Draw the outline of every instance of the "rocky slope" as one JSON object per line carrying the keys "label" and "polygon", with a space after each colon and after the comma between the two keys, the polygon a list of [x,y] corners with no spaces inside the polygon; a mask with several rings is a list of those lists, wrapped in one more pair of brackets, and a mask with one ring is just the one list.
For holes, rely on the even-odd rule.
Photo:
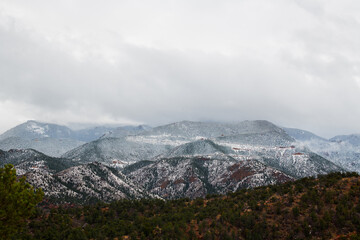
{"label": "rocky slope", "polygon": [[184,144],[174,148],[166,154],[163,154],[157,157],[155,162],[148,161],[140,162],[125,168],[123,172],[129,176],[129,178],[150,192],[157,194],[164,198],[193,197],[204,196],[209,193],[224,193],[228,191],[234,191],[244,188],[249,188],[282,182],[300,178],[307,176],[315,176],[337,171],[343,171],[343,169],[318,155],[305,149],[299,149],[294,146],[284,147],[273,147],[244,145],[234,145],[237,147],[222,146],[217,144],[210,140],[196,140],[198,141]]}
{"label": "rocky slope", "polygon": [[148,193],[135,185],[123,174],[117,170],[96,162],[82,165],[65,158],[56,158],[47,156],[35,150],[29,149],[21,150],[0,151],[0,164],[4,165],[9,163],[15,166],[18,175],[25,175],[28,182],[37,188],[43,188],[46,197],[51,199],[56,202],[74,202],[85,203],[99,200],[106,201],[111,201],[125,198],[132,199],[141,198],[158,197]]}
{"label": "rocky slope", "polygon": [[239,162],[229,157],[224,157],[216,156],[212,158],[200,157],[184,158],[186,157],[178,157],[159,160],[151,164],[147,163],[140,168],[129,171],[125,168],[128,176],[133,182],[151,193],[155,194],[167,199],[174,199],[184,197],[194,198],[199,197],[204,197],[208,194],[215,193],[219,193],[223,194],[230,191],[235,191],[244,188],[249,188],[271,184],[281,183],[286,181],[293,180],[293,178],[275,169],[266,166],[256,160]]}
{"label": "rocky slope", "polygon": [[50,174],[43,169],[39,169],[27,173],[26,176],[29,183],[37,187],[41,187],[44,191],[46,197],[56,202],[71,202],[88,203],[100,200],[102,201],[109,202],[114,200],[125,199],[154,198],[158,198],[158,197],[143,190],[129,181],[125,175],[116,170],[96,162],[72,167],[54,174]]}
{"label": "rocky slope", "polygon": [[2,166],[9,163],[15,166],[18,176],[26,173],[32,171],[39,169],[42,169],[50,173],[55,173],[66,169],[70,167],[75,165],[75,163],[67,159],[61,158],[57,158],[51,157],[32,149],[23,149],[19,150],[17,149],[13,149],[8,151],[4,151],[0,150],[0,166]]}

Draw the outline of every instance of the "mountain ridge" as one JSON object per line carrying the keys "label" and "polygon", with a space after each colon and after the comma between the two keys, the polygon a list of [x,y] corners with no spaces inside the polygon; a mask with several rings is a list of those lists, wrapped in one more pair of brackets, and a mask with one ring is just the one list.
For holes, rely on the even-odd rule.
{"label": "mountain ridge", "polygon": [[[64,198],[70,201],[95,201],[95,199],[106,201],[114,200],[109,193],[118,191],[117,197],[130,198],[153,196],[169,199],[184,197],[194,198],[201,197],[214,193],[223,193],[270,184],[275,184],[308,176],[315,176],[332,172],[345,170],[313,152],[288,135],[286,131],[267,121],[261,121],[247,121],[235,123],[208,123],[184,121],[170,124],[150,129],[140,126],[129,135],[125,128],[118,128],[118,138],[110,133],[94,141],[84,144],[61,155],[61,158],[52,158],[42,155],[40,159],[34,157],[37,153],[30,150],[22,150],[31,157],[22,156],[16,152],[7,152],[13,156],[12,161],[22,174],[26,174],[36,187],[43,186],[46,190],[47,197]],[[58,163],[59,160],[70,164],[67,168],[59,166],[59,170],[54,170],[52,164]]]}

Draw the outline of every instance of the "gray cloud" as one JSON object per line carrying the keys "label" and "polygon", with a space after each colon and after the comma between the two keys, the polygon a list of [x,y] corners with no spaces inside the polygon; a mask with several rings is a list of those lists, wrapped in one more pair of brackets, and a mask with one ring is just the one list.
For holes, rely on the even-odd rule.
{"label": "gray cloud", "polygon": [[[250,119],[266,119],[280,125],[304,128],[325,136],[343,133],[360,132],[359,122],[360,110],[356,105],[360,102],[359,47],[357,42],[359,25],[356,13],[353,9],[360,6],[356,1],[350,1],[354,6],[346,7],[344,3],[301,1],[278,1],[275,5],[261,0],[252,1],[200,2],[196,4],[180,1],[165,4],[160,1],[139,5],[130,1],[114,2],[104,5],[96,1],[77,2],[73,5],[67,2],[62,3],[42,4],[36,1],[29,5],[25,2],[17,4],[7,1],[0,5],[0,114],[5,117],[0,120],[0,130],[4,131],[9,127],[27,118],[63,123],[72,122],[112,123],[117,122],[159,124],[182,120],[235,121]],[[84,3],[88,8],[82,9]]]}

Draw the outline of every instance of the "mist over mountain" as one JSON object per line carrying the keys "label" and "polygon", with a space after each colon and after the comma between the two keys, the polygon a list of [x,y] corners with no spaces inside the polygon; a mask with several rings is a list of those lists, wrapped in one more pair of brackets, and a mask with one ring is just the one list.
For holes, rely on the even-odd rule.
{"label": "mist over mountain", "polygon": [[152,129],[152,127],[145,125],[141,125],[137,126],[129,126],[119,127],[112,129],[104,134],[102,137],[103,138],[121,138],[129,135],[133,135],[138,134],[143,132],[148,131]]}
{"label": "mist over mountain", "polygon": [[183,121],[169,124],[153,128],[152,130],[142,134],[146,136],[155,135],[159,136],[164,135],[169,135],[180,138],[189,139],[195,139],[200,137],[205,138],[214,138],[224,136],[235,136],[241,134],[246,134],[263,133],[272,131],[277,132],[284,133],[284,130],[269,122],[264,120],[258,120],[254,121],[246,121],[230,123],[212,122],[201,122]]}
{"label": "mist over mountain", "polygon": [[[44,211],[41,215],[37,208],[31,216],[13,206],[26,196],[11,193],[16,189],[0,186],[0,239],[132,239],[206,239],[217,240],[240,239],[360,239],[360,177],[351,171],[360,172],[360,16],[360,0],[333,1],[291,0],[269,1],[263,0],[231,1],[183,0],[161,1],[97,1],[93,0],[53,1],[0,0],[0,165],[13,164],[17,174],[16,181],[27,181],[36,188],[43,188],[46,197],[39,205]],[[13,197],[16,201],[5,201]],[[25,210],[35,207],[31,204]]]}
{"label": "mist over mountain", "polygon": [[125,129],[130,131],[139,127],[135,126],[127,126],[116,128],[117,127],[101,126],[89,127],[84,129],[74,130],[66,126],[56,124],[40,122],[32,120],[30,120],[13,128],[7,131],[0,135],[0,140],[2,140],[11,137],[17,137],[30,140],[35,139],[47,138],[62,139],[71,139],[83,142],[89,142],[95,140],[99,138],[105,134],[110,132],[116,129]]}
{"label": "mist over mountain", "polygon": [[317,140],[321,140],[326,141],[326,139],[316,135],[315,134],[308,131],[294,128],[283,128],[287,134],[288,134],[295,139],[299,141],[304,141]]}
{"label": "mist over mountain", "polygon": [[7,151],[13,149],[34,149],[43,153],[47,155],[55,157],[59,157],[66,152],[71,150],[76,147],[81,146],[84,142],[72,139],[64,138],[66,139],[60,139],[47,137],[41,138],[29,139],[18,137],[8,137],[0,141],[0,149]]}

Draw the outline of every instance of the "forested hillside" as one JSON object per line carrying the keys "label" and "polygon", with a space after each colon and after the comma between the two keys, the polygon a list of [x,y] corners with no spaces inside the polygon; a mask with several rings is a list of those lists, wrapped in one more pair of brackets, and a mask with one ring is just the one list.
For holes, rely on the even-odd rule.
{"label": "forested hillside", "polygon": [[357,233],[360,229],[360,176],[355,173],[332,173],[318,178],[305,178],[279,185],[273,185],[221,195],[209,195],[205,198],[199,198],[194,200],[184,199],[164,201],[159,199],[127,200],[116,201],[109,204],[101,203],[89,206],[67,206],[57,207],[44,205],[31,220],[28,229],[17,238],[22,239],[359,239]]}

